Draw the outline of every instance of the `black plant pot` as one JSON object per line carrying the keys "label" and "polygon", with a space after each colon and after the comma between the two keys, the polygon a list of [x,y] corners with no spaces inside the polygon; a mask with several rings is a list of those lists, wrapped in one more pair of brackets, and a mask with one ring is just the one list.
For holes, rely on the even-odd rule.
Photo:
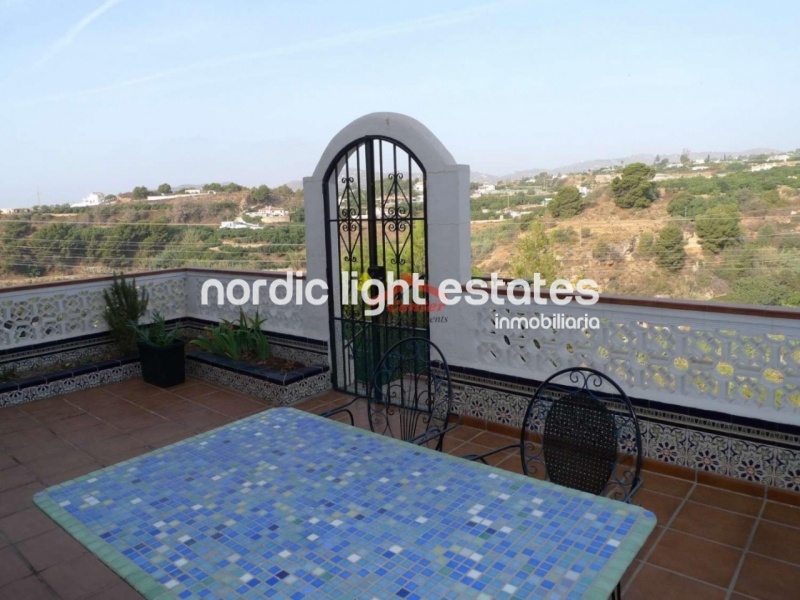
{"label": "black plant pot", "polygon": [[149,384],[164,388],[182,384],[185,380],[185,348],[186,342],[181,339],[168,346],[156,346],[140,342],[138,344],[143,380]]}

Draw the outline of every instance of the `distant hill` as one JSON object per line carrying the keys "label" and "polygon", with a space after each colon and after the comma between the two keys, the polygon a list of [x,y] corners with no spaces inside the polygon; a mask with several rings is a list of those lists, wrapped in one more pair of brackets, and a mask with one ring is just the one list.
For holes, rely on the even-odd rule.
{"label": "distant hill", "polygon": [[[480,183],[495,183],[499,181],[512,181],[535,176],[542,172],[546,172],[551,175],[577,173],[614,166],[622,166],[636,162],[642,162],[646,164],[652,164],[657,156],[653,154],[638,154],[621,158],[589,160],[560,166],[553,168],[532,168],[502,175],[495,175],[475,171],[471,173],[470,181]],[[710,155],[712,159],[720,159],[725,156],[744,157],[765,154],[775,154],[782,151],[769,148],[756,148],[743,151],[730,151],[726,152],[714,151],[691,151],[688,156],[693,160],[703,159]],[[667,158],[672,162],[679,162],[680,153],[658,155],[663,159]]]}

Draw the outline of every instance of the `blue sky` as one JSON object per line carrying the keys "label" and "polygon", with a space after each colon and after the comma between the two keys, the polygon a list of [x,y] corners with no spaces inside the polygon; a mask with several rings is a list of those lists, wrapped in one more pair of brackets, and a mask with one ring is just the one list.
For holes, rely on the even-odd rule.
{"label": "blue sky", "polygon": [[546,167],[595,158],[614,158],[642,152],[731,151],[760,147],[792,150],[800,145],[800,83],[796,39],[800,24],[800,3],[780,1],[670,2],[596,1],[355,1],[69,0],[0,0],[0,207],[34,204],[39,190],[42,203],[75,202],[92,190],[118,194],[135,186],[233,181],[246,185],[278,185],[310,174],[329,139],[350,121],[371,111],[399,111],[421,120],[445,143],[457,160],[478,171],[502,174],[525,168]]}

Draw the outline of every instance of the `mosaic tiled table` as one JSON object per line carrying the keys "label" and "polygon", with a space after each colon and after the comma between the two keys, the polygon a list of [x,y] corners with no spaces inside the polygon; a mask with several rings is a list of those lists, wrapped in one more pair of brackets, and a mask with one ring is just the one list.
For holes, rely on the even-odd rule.
{"label": "mosaic tiled table", "polygon": [[388,438],[289,408],[277,408],[37,493],[35,503],[148,598],[335,598],[480,599],[547,598],[607,598],[655,525],[655,515],[641,508],[571,490]]}

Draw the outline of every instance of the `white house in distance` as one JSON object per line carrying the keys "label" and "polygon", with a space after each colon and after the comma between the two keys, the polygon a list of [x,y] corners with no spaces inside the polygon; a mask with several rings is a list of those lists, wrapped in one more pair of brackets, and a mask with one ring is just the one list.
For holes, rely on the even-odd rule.
{"label": "white house in distance", "polygon": [[266,206],[266,207],[245,213],[249,216],[254,217],[285,217],[289,214],[286,209],[270,206]]}
{"label": "white house in distance", "polygon": [[251,229],[258,230],[263,229],[263,226],[249,223],[242,221],[236,220],[238,221],[222,221],[219,229]]}
{"label": "white house in distance", "polygon": [[97,206],[105,202],[105,195],[100,192],[92,192],[84,198],[78,203],[71,204],[71,207],[86,207]]}

